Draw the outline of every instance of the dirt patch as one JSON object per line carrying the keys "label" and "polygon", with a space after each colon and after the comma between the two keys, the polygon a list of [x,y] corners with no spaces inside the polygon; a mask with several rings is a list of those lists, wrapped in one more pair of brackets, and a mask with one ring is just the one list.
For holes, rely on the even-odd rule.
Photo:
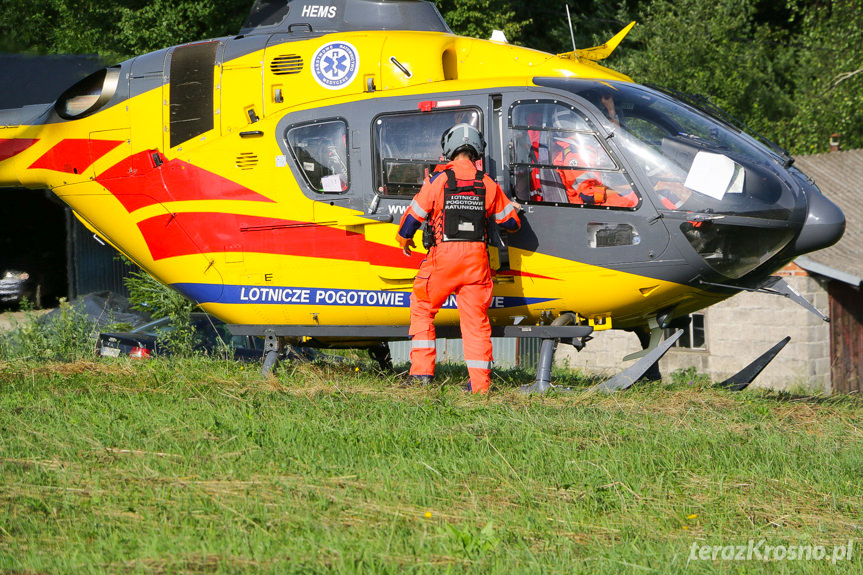
{"label": "dirt patch", "polygon": [[35,310],[31,312],[15,311],[11,311],[0,313],[0,333],[6,332],[17,326],[27,322],[28,318],[28,314],[33,317],[38,317],[50,311],[48,308],[43,310]]}

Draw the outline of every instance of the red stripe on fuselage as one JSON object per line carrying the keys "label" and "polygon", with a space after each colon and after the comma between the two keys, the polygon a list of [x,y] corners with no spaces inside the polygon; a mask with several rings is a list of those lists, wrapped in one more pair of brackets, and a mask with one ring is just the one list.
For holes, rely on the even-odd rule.
{"label": "red stripe on fuselage", "polygon": [[552,278],[547,276],[514,270],[503,270],[501,271],[496,271],[494,275],[503,276],[508,276],[525,277],[537,279],[544,279],[555,280],[558,278]]}
{"label": "red stripe on fuselage", "polygon": [[39,140],[37,139],[0,139],[0,161],[3,161],[16,155],[27,149]]}
{"label": "red stripe on fuselage", "polygon": [[[373,265],[417,270],[426,255],[415,252],[407,258],[399,248],[366,241],[364,234],[312,223],[271,218],[222,213],[179,213],[161,215],[143,221],[138,224],[154,260],[158,260],[197,253],[239,252],[312,257],[335,260],[364,261]],[[553,280],[545,276],[510,270],[500,274]]]}
{"label": "red stripe on fuselage", "polygon": [[270,199],[228,179],[180,160],[171,160],[157,167],[153,158],[154,153],[164,162],[164,158],[154,150],[149,150],[129,157],[97,176],[96,180],[113,194],[130,213],[136,210],[153,204],[176,201],[207,200],[231,200],[273,202]]}
{"label": "red stripe on fuselage", "polygon": [[81,174],[91,165],[100,158],[123,143],[124,141],[79,139],[67,139],[60,142],[50,149],[31,165],[28,169],[44,169],[68,173]]}
{"label": "red stripe on fuselage", "polygon": [[366,240],[364,234],[312,223],[225,213],[180,213],[162,215],[142,221],[138,224],[154,260],[199,253],[237,252],[314,257],[341,260],[366,261],[375,265],[416,269],[424,258],[424,254],[415,253],[409,258],[404,256],[399,248],[386,246]]}

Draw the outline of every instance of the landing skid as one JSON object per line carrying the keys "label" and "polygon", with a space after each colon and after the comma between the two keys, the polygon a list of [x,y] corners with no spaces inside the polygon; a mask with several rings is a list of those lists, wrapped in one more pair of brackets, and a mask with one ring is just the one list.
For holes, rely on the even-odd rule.
{"label": "landing skid", "polygon": [[[668,350],[683,334],[683,330],[677,330],[673,335],[660,343],[656,337],[651,339],[657,343],[653,349],[647,349],[637,362],[612,378],[589,389],[588,391],[608,393],[628,389],[654,366]],[[522,386],[521,391],[525,393],[544,393],[550,389],[567,392],[572,391],[570,388],[555,386],[550,383],[551,362],[555,345],[554,340],[544,340],[541,350],[536,382],[529,386]]]}
{"label": "landing skid", "polygon": [[[265,348],[264,360],[261,371],[262,375],[266,377],[272,375],[273,371],[279,362],[293,354],[284,351],[287,347],[274,336],[272,345],[268,342]],[[390,349],[386,343],[381,343],[380,345],[369,347],[368,352],[371,358],[378,362],[379,367],[382,372],[392,373],[394,370]],[[299,357],[299,353],[294,355]]]}
{"label": "landing skid", "polygon": [[786,337],[741,370],[716,386],[721,387],[734,391],[739,391],[745,389],[754,379],[776,356],[790,340],[790,335]]}
{"label": "landing skid", "polygon": [[612,378],[591,388],[591,391],[608,393],[628,389],[646,373],[650,368],[654,366],[683,334],[684,330],[677,330],[677,331],[648,353],[631,366]]}
{"label": "landing skid", "polygon": [[[287,339],[299,337],[311,338],[310,344],[326,347],[330,339],[363,338],[363,343],[356,346],[368,349],[370,355],[379,365],[382,371],[392,371],[392,360],[385,340],[407,340],[408,327],[402,326],[278,326],[231,325],[231,331],[236,335],[263,335],[265,339],[265,357],[262,369],[263,376],[269,376],[288,349],[287,357],[298,356],[286,343]],[[535,384],[520,387],[523,393],[544,393],[552,389],[559,391],[572,391],[571,388],[556,386],[551,383],[551,373],[554,351],[559,341],[570,343],[580,350],[590,338],[593,328],[588,326],[568,325],[575,319],[571,314],[563,314],[549,326],[516,326],[494,327],[492,335],[496,337],[541,338],[542,342]],[[648,373],[683,334],[683,330],[678,330],[660,343],[659,328],[654,328],[651,332],[650,343],[635,363],[607,381],[592,387],[589,391],[608,393],[627,389]],[[790,341],[790,337],[786,337],[733,376],[716,385],[727,389],[738,391],[746,388]],[[457,326],[442,326],[437,329],[438,337],[453,338],[462,337]]]}
{"label": "landing skid", "polygon": [[[293,325],[276,326],[260,325],[228,325],[233,335],[244,335],[261,336],[265,338],[264,359],[262,373],[265,377],[271,375],[275,367],[282,358],[288,342],[301,341],[303,346],[314,347],[344,347],[365,348],[384,371],[392,371],[392,361],[386,341],[408,340],[408,326],[339,326]],[[549,375],[554,346],[559,339],[571,343],[580,349],[593,331],[591,326],[564,325],[572,319],[569,314],[564,314],[567,320],[552,325],[502,326],[492,326],[492,337],[525,338],[540,338],[544,340],[543,349],[551,345],[551,350],[547,352],[546,370]],[[440,326],[435,329],[439,338],[461,338],[461,333],[458,326]]]}

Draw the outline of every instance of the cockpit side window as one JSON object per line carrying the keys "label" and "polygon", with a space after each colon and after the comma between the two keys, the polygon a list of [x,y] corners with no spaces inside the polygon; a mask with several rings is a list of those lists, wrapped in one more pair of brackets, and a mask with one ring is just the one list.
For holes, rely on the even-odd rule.
{"label": "cockpit side window", "polygon": [[379,195],[387,197],[411,197],[419,191],[426,177],[443,167],[447,163],[441,156],[441,138],[446,130],[458,123],[468,123],[481,131],[481,112],[475,108],[447,108],[426,112],[416,112],[381,115],[374,120],[375,164],[375,184]]}
{"label": "cockpit side window", "polygon": [[640,201],[626,173],[604,145],[587,117],[577,109],[557,101],[530,100],[514,103],[509,112],[511,185],[517,200],[529,203],[549,203],[590,207],[636,208]]}
{"label": "cockpit side window", "polygon": [[316,192],[324,194],[345,192],[349,188],[350,182],[348,165],[347,126],[343,119],[332,119],[288,127],[286,134],[287,144],[296,165],[310,188]]}

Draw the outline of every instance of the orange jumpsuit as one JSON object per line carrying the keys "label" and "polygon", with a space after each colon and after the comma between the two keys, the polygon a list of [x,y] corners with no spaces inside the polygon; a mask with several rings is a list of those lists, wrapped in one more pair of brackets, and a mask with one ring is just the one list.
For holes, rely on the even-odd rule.
{"label": "orange jumpsuit", "polygon": [[[622,195],[607,188],[602,182],[599,172],[583,170],[561,169],[559,171],[570,203],[623,207],[635,207],[638,203],[638,197],[631,191]],[[588,158],[584,158],[582,154],[590,154],[589,150],[578,150],[564,142],[554,159],[554,165],[562,166],[590,165],[594,163]]]}
{"label": "orange jumpsuit", "polygon": [[[541,132],[534,130],[529,130],[528,135],[530,143],[530,148],[529,157],[532,162],[543,164],[548,162],[548,155],[547,146],[541,144]],[[535,201],[543,201],[541,185],[540,172],[539,168],[533,168],[530,173],[530,194],[529,199]]]}
{"label": "orange jumpsuit", "polygon": [[[455,292],[460,319],[464,348],[464,355],[470,377],[470,385],[472,393],[488,393],[492,360],[491,328],[487,314],[492,298],[493,286],[485,241],[443,241],[440,220],[442,216],[447,179],[445,170],[426,181],[401,220],[398,234],[408,241],[427,218],[435,229],[436,246],[431,247],[416,276],[411,297],[411,375],[434,375],[436,354],[434,318],[449,296]],[[485,215],[506,230],[515,232],[520,226],[520,221],[515,208],[499,186],[486,174],[482,180],[485,190]],[[446,166],[460,182],[474,181],[477,171],[473,163],[463,158],[457,158]]]}

